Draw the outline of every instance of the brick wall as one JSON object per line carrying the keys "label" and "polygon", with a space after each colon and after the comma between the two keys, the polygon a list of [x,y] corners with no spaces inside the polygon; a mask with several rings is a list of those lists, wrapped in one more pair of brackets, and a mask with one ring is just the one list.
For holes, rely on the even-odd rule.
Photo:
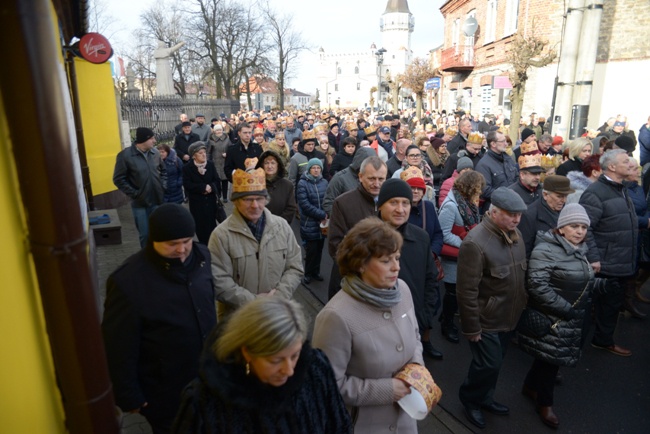
{"label": "brick wall", "polygon": [[598,62],[606,62],[612,60],[625,60],[650,58],[650,2],[646,0],[604,0],[597,59]]}

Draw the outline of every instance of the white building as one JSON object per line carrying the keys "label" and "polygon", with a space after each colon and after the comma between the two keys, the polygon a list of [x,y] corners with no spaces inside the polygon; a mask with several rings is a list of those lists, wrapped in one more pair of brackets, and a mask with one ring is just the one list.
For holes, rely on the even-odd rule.
{"label": "white building", "polygon": [[[342,53],[328,53],[321,47],[319,51],[319,70],[321,74],[317,78],[319,86],[321,108],[358,107],[364,107],[369,105],[370,95],[370,88],[378,86],[381,71],[382,91],[379,100],[381,106],[385,108],[386,90],[386,77],[393,77],[405,71],[407,65],[412,61],[413,55],[411,48],[411,35],[414,29],[414,18],[409,9],[407,0],[388,0],[385,10],[380,19],[381,44],[378,48],[373,42],[368,48]],[[378,51],[384,49],[381,67],[378,66],[379,60]],[[377,96],[375,92],[373,96],[376,106]]]}

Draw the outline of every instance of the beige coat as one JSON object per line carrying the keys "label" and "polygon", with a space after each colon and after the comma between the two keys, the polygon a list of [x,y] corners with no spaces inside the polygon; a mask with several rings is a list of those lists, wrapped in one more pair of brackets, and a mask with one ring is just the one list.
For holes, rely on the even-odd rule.
{"label": "beige coat", "polygon": [[405,282],[399,279],[399,289],[402,293],[401,302],[392,308],[378,308],[355,299],[342,290],[333,297],[317,316],[313,336],[313,346],[322,349],[330,360],[340,391],[353,419],[355,434],[417,433],[417,422],[406,414],[393,399],[392,377],[406,364],[411,362],[423,365],[422,349],[410,291]]}
{"label": "beige coat", "polygon": [[273,288],[277,289],[277,294],[290,300],[303,275],[301,250],[290,227],[285,219],[275,216],[265,209],[266,224],[260,244],[255,238],[243,218],[235,208],[232,214],[213,231],[208,244],[212,259],[212,272],[218,304],[218,316],[222,319],[237,308],[254,299],[257,294],[270,292]]}

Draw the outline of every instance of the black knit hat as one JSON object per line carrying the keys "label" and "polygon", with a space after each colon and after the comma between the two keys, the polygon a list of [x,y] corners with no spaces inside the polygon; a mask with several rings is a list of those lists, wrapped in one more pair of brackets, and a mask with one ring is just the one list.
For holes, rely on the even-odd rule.
{"label": "black knit hat", "polygon": [[379,193],[377,205],[378,208],[382,206],[388,200],[396,197],[405,198],[409,199],[409,202],[413,200],[412,190],[410,186],[405,181],[396,178],[392,178],[385,181],[382,185]]}
{"label": "black knit hat", "polygon": [[536,134],[535,133],[532,129],[526,128],[524,128],[521,133],[521,139],[523,143],[529,136]]}
{"label": "black knit hat", "polygon": [[625,150],[626,152],[631,153],[635,150],[636,146],[634,139],[626,135],[621,135],[615,139],[615,145],[621,149]]}
{"label": "black knit hat", "polygon": [[174,240],[193,237],[195,234],[195,222],[190,212],[180,204],[167,203],[156,208],[151,214],[149,218],[149,241],[158,242]]}
{"label": "black knit hat", "polygon": [[135,138],[136,143],[143,143],[155,136],[154,132],[150,129],[145,127],[139,127],[136,131],[136,140]]}

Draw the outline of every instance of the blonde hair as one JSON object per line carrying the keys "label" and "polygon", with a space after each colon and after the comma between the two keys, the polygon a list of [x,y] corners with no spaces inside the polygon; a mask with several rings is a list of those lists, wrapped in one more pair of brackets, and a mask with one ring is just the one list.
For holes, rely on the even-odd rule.
{"label": "blonde hair", "polygon": [[581,152],[585,145],[589,145],[592,149],[593,154],[593,143],[588,139],[583,137],[579,137],[570,142],[567,147],[569,151],[569,159],[574,160]]}
{"label": "blonde hair", "polygon": [[255,299],[237,310],[229,317],[222,333],[213,345],[212,349],[218,360],[222,362],[244,363],[242,348],[246,348],[247,352],[254,357],[263,357],[275,354],[290,346],[298,340],[305,342],[308,331],[305,315],[299,303],[276,296]]}

